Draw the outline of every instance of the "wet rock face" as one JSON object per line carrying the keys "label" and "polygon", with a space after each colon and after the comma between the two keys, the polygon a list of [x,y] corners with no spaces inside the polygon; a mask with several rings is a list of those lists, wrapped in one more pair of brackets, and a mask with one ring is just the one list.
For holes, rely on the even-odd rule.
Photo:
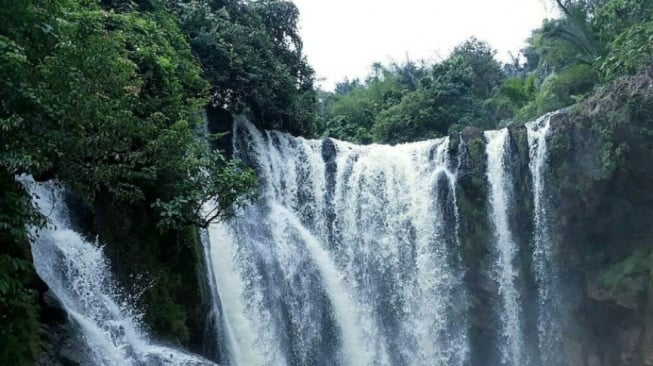
{"label": "wet rock face", "polygon": [[488,188],[486,182],[487,159],[485,152],[485,141],[482,130],[472,127],[467,127],[458,135],[450,136],[450,153],[456,157],[452,160],[458,162],[457,173],[456,197],[459,214],[459,238],[462,251],[462,266],[466,269],[464,279],[465,286],[468,290],[470,312],[470,325],[469,336],[471,364],[500,364],[500,355],[495,345],[499,335],[497,331],[500,327],[500,320],[494,310],[500,300],[497,285],[489,277],[491,262],[488,260],[493,242],[487,212]]}
{"label": "wet rock face", "polygon": [[647,297],[647,302],[644,313],[644,317],[643,332],[640,345],[639,346],[641,361],[642,365],[649,366],[653,366],[653,286],[649,286]]}
{"label": "wet rock face", "polygon": [[43,302],[42,313],[42,317],[47,324],[54,323],[62,324],[66,322],[67,318],[67,314],[63,306],[60,301],[56,296],[51,290],[47,290],[42,296]]}
{"label": "wet rock face", "polygon": [[[562,269],[561,275],[569,286],[563,295],[568,301],[575,322],[566,336],[567,343],[579,345],[568,350],[569,365],[573,365],[580,350],[582,364],[601,366],[641,366],[653,364],[653,291],[651,279],[653,264],[651,245],[653,241],[653,201],[651,187],[653,187],[653,165],[649,162],[653,152],[653,135],[646,133],[653,124],[653,116],[639,111],[653,109],[653,94],[649,91],[632,91],[627,104],[620,96],[612,96],[605,91],[599,100],[591,100],[551,119],[549,175],[555,189],[551,198],[555,202],[556,232],[560,247],[556,257]],[[632,108],[633,100],[637,100],[637,108]]]}
{"label": "wet rock face", "polygon": [[76,332],[71,323],[62,322],[64,323],[49,323],[44,328],[45,338],[44,347],[40,357],[35,364],[37,366],[76,366],[93,365],[94,361],[85,357],[86,352],[80,351],[85,348],[85,343],[76,337]]}
{"label": "wet rock face", "polygon": [[[623,111],[590,116],[582,109],[558,113],[551,118],[551,134],[548,140],[549,158],[545,180],[550,191],[551,216],[554,220],[554,241],[558,243],[555,254],[562,286],[557,295],[564,299],[564,306],[570,313],[564,329],[562,353],[565,365],[622,366],[653,366],[653,258],[651,247],[653,240],[653,195],[653,165],[649,163],[653,152],[653,134],[645,138],[636,132],[653,125],[653,117],[632,116],[625,107]],[[470,341],[473,349],[472,354],[488,360],[496,359],[488,340],[494,338],[497,321],[490,310],[498,301],[493,283],[486,277],[491,240],[491,228],[486,218],[487,188],[483,179],[486,171],[482,130],[467,128],[451,138],[451,150],[459,160],[457,196],[461,217],[460,232],[463,260],[467,269],[465,280],[470,291],[471,320]],[[532,213],[532,192],[526,131],[523,125],[510,125],[510,170],[514,173],[515,198],[510,219],[512,232],[523,253],[531,253]],[[517,259],[520,270],[520,298],[525,304],[525,324],[531,324],[535,311],[535,289],[533,285],[531,255],[522,255]],[[526,329],[526,333],[528,353],[537,353],[532,345],[537,336],[537,329]]]}
{"label": "wet rock face", "polygon": [[322,142],[322,156],[325,162],[328,164],[335,161],[336,155],[337,153],[336,146],[332,139],[328,138]]}
{"label": "wet rock face", "polygon": [[332,192],[335,188],[336,180],[337,167],[335,158],[337,154],[336,147],[333,141],[329,137],[322,142],[322,157],[326,165],[325,169],[327,189],[328,192]]}
{"label": "wet rock face", "polygon": [[68,320],[68,314],[58,298],[51,290],[47,289],[41,294],[41,320],[43,323],[44,340],[42,353],[36,363],[37,366],[79,366],[92,364],[92,360],[88,359],[83,356],[87,353],[79,351],[86,346],[77,337],[74,327]]}
{"label": "wet rock face", "polygon": [[337,166],[336,162],[337,152],[336,146],[333,140],[327,137],[322,143],[322,157],[325,163],[325,177],[327,193],[325,197],[328,204],[327,205],[328,208],[326,214],[327,226],[329,229],[329,242],[331,243],[335,242],[334,238],[335,238],[333,230],[333,223],[336,217],[335,208],[333,201],[334,194],[336,183]]}
{"label": "wet rock face", "polygon": [[206,111],[208,133],[213,135],[217,134],[219,135],[223,134],[223,136],[217,139],[211,140],[211,144],[213,149],[221,151],[227,156],[232,156],[233,151],[232,138],[231,134],[233,127],[234,118],[230,113],[220,108],[208,107]]}

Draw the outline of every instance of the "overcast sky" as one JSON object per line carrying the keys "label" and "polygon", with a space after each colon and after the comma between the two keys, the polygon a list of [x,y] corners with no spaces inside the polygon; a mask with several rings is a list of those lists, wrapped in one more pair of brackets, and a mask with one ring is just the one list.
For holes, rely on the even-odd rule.
{"label": "overcast sky", "polygon": [[551,17],[551,1],[547,0],[325,0],[293,0],[300,10],[300,30],[304,44],[304,51],[319,78],[323,78],[321,85],[327,89],[332,89],[334,83],[346,78],[363,77],[367,75],[373,62],[378,61],[385,63],[405,60],[407,55],[412,59],[438,60],[446,57],[454,47],[473,35],[490,43],[498,52],[498,58],[507,62],[509,52],[517,53],[522,47],[531,30],[537,28],[545,17]]}

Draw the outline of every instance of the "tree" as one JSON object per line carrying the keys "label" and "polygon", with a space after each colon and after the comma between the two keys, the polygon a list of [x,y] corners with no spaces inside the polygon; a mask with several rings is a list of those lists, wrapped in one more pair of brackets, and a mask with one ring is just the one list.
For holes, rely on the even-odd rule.
{"label": "tree", "polygon": [[498,123],[483,101],[491,97],[505,77],[499,64],[494,58],[495,52],[486,43],[473,38],[456,47],[447,59],[433,66],[428,76],[421,79],[420,86],[416,91],[405,96],[400,103],[379,113],[372,130],[375,141],[390,143],[405,142],[447,135],[451,130],[457,130],[467,125],[477,126],[483,128],[492,128]]}
{"label": "tree", "polygon": [[441,72],[444,74],[448,72],[454,72],[449,67],[449,63],[460,58],[460,64],[469,67],[471,72],[470,79],[472,91],[477,98],[484,99],[489,98],[505,78],[501,66],[495,58],[496,51],[491,48],[488,43],[472,37],[455,48],[448,60],[442,63],[444,66]]}
{"label": "tree", "polygon": [[212,102],[215,106],[236,113],[247,112],[259,127],[282,130],[297,134],[309,135],[313,132],[316,107],[315,92],[313,88],[314,74],[302,52],[302,43],[297,31],[298,13],[296,6],[289,1],[269,0],[256,2],[232,1],[180,1],[167,0],[168,6],[179,14],[183,32],[188,35],[193,52],[202,64],[205,78],[211,83]]}
{"label": "tree", "polygon": [[351,80],[345,79],[342,83],[337,83],[334,93],[328,94],[323,93],[320,99],[321,106],[318,118],[322,127],[321,133],[322,137],[332,137],[360,143],[370,143],[374,140],[371,131],[380,113],[399,104],[405,96],[417,90],[420,81],[428,72],[423,62],[418,62],[408,59],[403,63],[394,62],[386,66],[379,63],[375,63],[369,76],[362,82],[358,79]]}
{"label": "tree", "polygon": [[[200,171],[246,183],[238,193],[246,193],[254,187],[251,171],[243,169],[236,170],[220,156],[209,158],[199,149],[195,131],[201,121],[199,112],[208,101],[208,85],[202,78],[201,70],[175,20],[164,8],[151,1],[154,11],[108,11],[90,2],[79,0],[47,1],[47,12],[38,2],[15,3],[20,18],[8,17],[7,22],[13,26],[4,28],[0,38],[3,64],[0,73],[6,77],[0,83],[2,136],[0,159],[3,168],[10,174],[28,173],[43,178],[57,177],[92,203],[96,194],[105,192],[118,202],[132,203],[145,201],[172,202],[182,196],[192,205],[223,192],[220,202],[225,208],[238,201],[238,194],[223,194],[234,189],[232,182],[205,176],[189,176]],[[109,5],[122,7],[123,2],[116,2]],[[190,212],[180,212],[178,217],[187,216]]]}

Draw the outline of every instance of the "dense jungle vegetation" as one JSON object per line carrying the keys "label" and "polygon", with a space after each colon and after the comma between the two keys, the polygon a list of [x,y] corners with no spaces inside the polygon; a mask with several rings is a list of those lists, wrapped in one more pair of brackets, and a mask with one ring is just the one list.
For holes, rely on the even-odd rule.
{"label": "dense jungle vegetation", "polygon": [[[197,131],[202,129],[202,110],[208,105],[235,113],[248,112],[260,126],[309,133],[314,109],[313,72],[304,59],[297,31],[297,8],[290,2],[270,0],[252,3],[238,0],[189,1],[125,0],[4,0],[0,1],[0,211],[0,365],[28,365],[39,351],[39,285],[30,262],[28,226],[44,224],[32,207],[25,191],[13,180],[15,175],[30,174],[40,180],[55,178],[76,194],[88,209],[109,201],[115,212],[139,213],[145,220],[130,225],[157,229],[165,239],[186,231],[189,224],[204,226],[210,221],[227,217],[235,207],[251,198],[256,181],[252,171],[227,160],[218,152],[210,152],[197,138]],[[159,268],[164,284],[146,294],[146,301],[159,304],[160,313],[145,317],[161,333],[184,343],[190,338],[179,302],[183,297],[183,278]],[[141,256],[166,251],[156,245],[187,245],[188,240],[158,241],[150,236],[153,247],[143,246]],[[220,196],[220,205],[214,213],[200,213],[202,202]],[[174,250],[149,261],[173,260],[178,252],[188,257],[190,250]]]}
{"label": "dense jungle vegetation", "polygon": [[[0,219],[0,365],[29,365],[42,349],[41,293],[43,289],[30,262],[28,227],[46,224],[33,208],[26,192],[13,177],[29,173],[39,180],[55,178],[72,191],[89,210],[110,202],[115,212],[140,212],[160,234],[148,238],[155,249],[159,238],[181,236],[192,227],[229,216],[234,208],[253,198],[256,179],[252,171],[208,149],[197,137],[203,122],[202,114],[205,107],[248,115],[259,127],[283,130],[297,135],[338,138],[359,143],[396,143],[442,136],[470,125],[486,129],[528,119],[576,103],[621,76],[638,74],[653,61],[653,2],[646,0],[557,0],[562,17],[546,21],[528,38],[528,44],[510,65],[497,62],[492,46],[476,38],[465,41],[443,60],[432,65],[418,60],[389,65],[375,64],[368,78],[340,81],[333,92],[316,89],[314,72],[303,55],[298,29],[298,9],[289,1],[277,0],[0,0]],[[147,300],[169,310],[144,317],[157,333],[182,344],[189,342],[189,327],[180,298],[186,297],[182,279],[161,271],[164,282]],[[155,260],[167,261],[188,249],[186,239],[164,243],[181,247]],[[220,210],[206,215],[199,210],[203,202],[220,196]]]}
{"label": "dense jungle vegetation", "polygon": [[345,80],[337,84],[333,92],[320,91],[317,134],[361,143],[397,143],[442,136],[471,125],[486,129],[504,125],[511,121],[525,121],[554,110],[569,106],[587,97],[600,86],[611,82],[620,76],[637,74],[653,62],[653,2],[646,0],[557,0],[557,5],[562,17],[544,21],[541,27],[533,31],[525,46],[510,64],[501,64],[495,57],[496,52],[486,42],[473,38],[462,43],[445,59],[432,65],[419,61],[408,60],[388,65],[375,64],[370,75],[364,80]]}

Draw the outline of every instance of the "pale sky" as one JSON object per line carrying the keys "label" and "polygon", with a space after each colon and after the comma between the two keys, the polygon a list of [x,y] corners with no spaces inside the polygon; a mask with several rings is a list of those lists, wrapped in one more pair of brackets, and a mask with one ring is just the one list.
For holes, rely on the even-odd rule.
{"label": "pale sky", "polygon": [[422,59],[436,61],[445,58],[455,46],[472,36],[488,42],[498,52],[497,57],[504,62],[509,60],[508,51],[516,55],[523,46],[531,31],[540,26],[543,18],[552,16],[552,7],[549,0],[323,0],[293,0],[300,10],[300,31],[304,44],[304,51],[315,70],[318,78],[324,79],[320,84],[329,91],[335,83],[345,78],[366,77],[373,62],[379,61],[385,64],[391,61],[403,62],[407,54],[412,60]]}

